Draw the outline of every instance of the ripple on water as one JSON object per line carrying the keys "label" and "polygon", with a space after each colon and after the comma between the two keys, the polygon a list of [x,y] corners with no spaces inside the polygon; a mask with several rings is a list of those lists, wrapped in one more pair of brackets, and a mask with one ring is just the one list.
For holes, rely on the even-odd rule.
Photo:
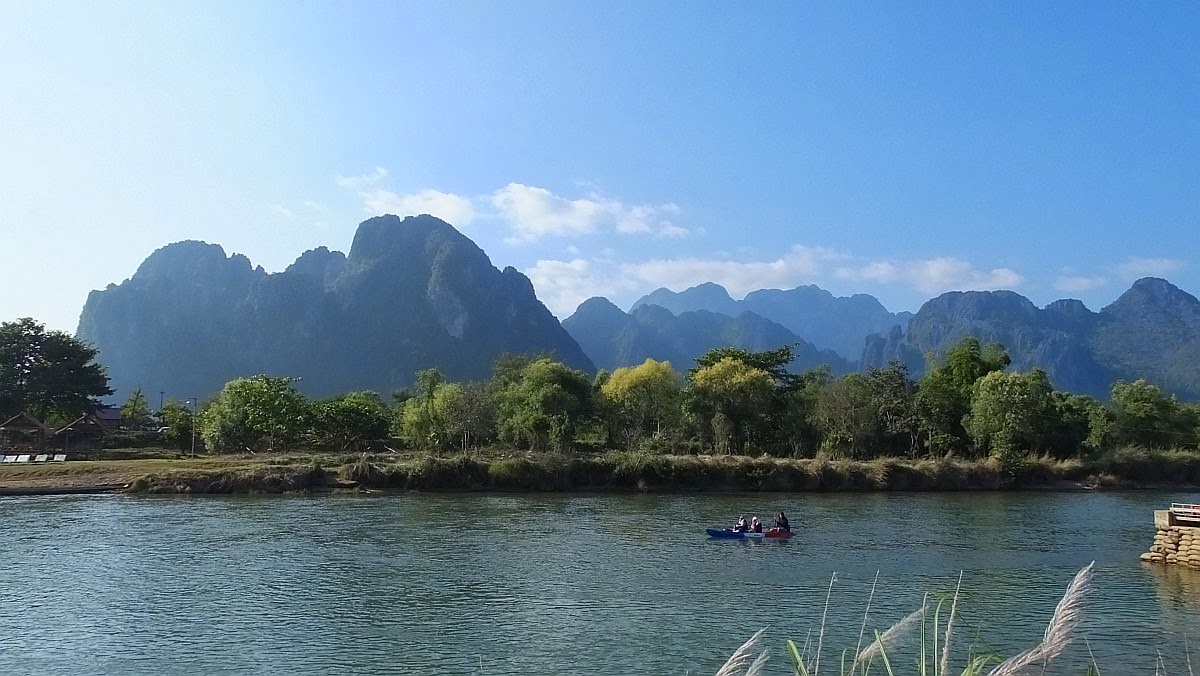
{"label": "ripple on water", "polygon": [[[95,496],[0,498],[0,569],[7,571],[0,606],[0,674],[182,673],[709,674],[751,633],[768,625],[768,644],[775,648],[774,673],[786,673],[782,639],[814,638],[825,615],[826,665],[855,643],[870,599],[869,628],[884,629],[919,606],[926,592],[952,593],[962,570],[958,657],[969,645],[1010,655],[1035,643],[1072,575],[1090,560],[1098,561],[1080,640],[1055,673],[1079,673],[1090,648],[1104,673],[1152,674],[1160,650],[1170,673],[1186,673],[1182,644],[1200,645],[1200,577],[1186,570],[1146,566],[1136,560],[1152,539],[1151,510],[1172,498],[1166,494],[1004,494],[960,494],[644,496],[448,495],[190,498]],[[741,513],[767,516],[783,508],[800,529],[796,539],[780,542],[713,541],[701,535],[703,526],[726,524]]]}

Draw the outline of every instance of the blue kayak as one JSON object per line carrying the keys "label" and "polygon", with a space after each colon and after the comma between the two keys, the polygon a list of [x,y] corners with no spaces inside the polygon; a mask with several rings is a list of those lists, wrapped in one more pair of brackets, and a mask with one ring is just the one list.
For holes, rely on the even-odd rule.
{"label": "blue kayak", "polygon": [[714,528],[706,528],[706,532],[710,537],[726,539],[783,539],[793,537],[793,531],[776,528],[771,528],[761,532],[738,531],[727,528],[722,529]]}

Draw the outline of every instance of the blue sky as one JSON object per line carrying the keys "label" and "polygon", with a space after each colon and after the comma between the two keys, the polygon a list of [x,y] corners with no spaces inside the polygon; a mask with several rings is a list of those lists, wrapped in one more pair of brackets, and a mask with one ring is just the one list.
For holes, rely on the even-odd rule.
{"label": "blue sky", "polygon": [[1142,275],[1162,276],[1200,295],[1200,5],[1193,3],[992,3],[300,2],[44,2],[0,3],[0,228],[6,254],[0,273],[0,322],[28,315],[72,333],[88,291],[123,281],[155,248],[187,238],[215,242],[274,272],[317,245],[347,252],[358,222],[378,213],[434,213],[479,243],[497,266],[511,265],[529,274],[542,300],[562,319],[587,297],[604,294],[624,307],[660,285],[679,290],[704,281],[722,282],[737,298],[751,290],[815,283],[838,294],[872,293],[893,310],[916,310],[924,300],[946,290],[1011,288],[1040,304],[1072,296],[1099,310]]}

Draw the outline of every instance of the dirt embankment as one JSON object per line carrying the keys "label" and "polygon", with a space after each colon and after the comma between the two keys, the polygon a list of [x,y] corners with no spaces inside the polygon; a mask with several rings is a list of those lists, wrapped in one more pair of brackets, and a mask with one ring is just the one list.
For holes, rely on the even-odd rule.
{"label": "dirt embankment", "polygon": [[821,458],[805,459],[612,452],[593,455],[560,455],[494,451],[445,457],[392,454],[361,455],[296,453],[292,454],[188,457],[165,453],[119,454],[116,459],[71,460],[67,462],[6,464],[0,467],[0,495],[120,491],[138,493],[271,493],[331,490],[512,491],[781,492],[880,491],[940,491],[1030,489],[1132,488],[1193,485],[1200,472],[1191,456],[1164,463],[1126,462],[1087,463],[1077,460],[1034,459],[1014,474],[993,460],[948,458],[926,459],[883,458],[866,461]]}

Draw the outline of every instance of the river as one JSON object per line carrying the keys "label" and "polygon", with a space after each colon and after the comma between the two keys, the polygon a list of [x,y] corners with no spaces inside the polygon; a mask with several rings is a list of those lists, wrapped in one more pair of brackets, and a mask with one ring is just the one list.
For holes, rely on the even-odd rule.
{"label": "river", "polygon": [[[357,495],[214,497],[66,496],[0,497],[0,674],[383,674],[712,674],[743,641],[765,626],[770,674],[790,674],[783,641],[816,642],[825,615],[821,673],[837,674],[841,650],[855,646],[869,603],[868,628],[885,629],[920,605],[925,593],[952,594],[962,572],[962,585],[954,644],[959,673],[966,648],[1011,655],[1036,643],[1067,584],[1079,569],[1095,560],[1095,576],[1076,641],[1047,673],[1080,674],[1092,658],[1104,674],[1154,674],[1158,659],[1170,674],[1188,674],[1187,653],[1200,649],[1200,573],[1139,562],[1154,537],[1152,511],[1194,494],[1157,492],[1023,493],[663,495]],[[740,514],[768,517],[783,508],[800,534],[790,541],[718,541],[703,536],[704,526],[729,524]],[[914,674],[912,648],[895,651],[897,674]]]}

